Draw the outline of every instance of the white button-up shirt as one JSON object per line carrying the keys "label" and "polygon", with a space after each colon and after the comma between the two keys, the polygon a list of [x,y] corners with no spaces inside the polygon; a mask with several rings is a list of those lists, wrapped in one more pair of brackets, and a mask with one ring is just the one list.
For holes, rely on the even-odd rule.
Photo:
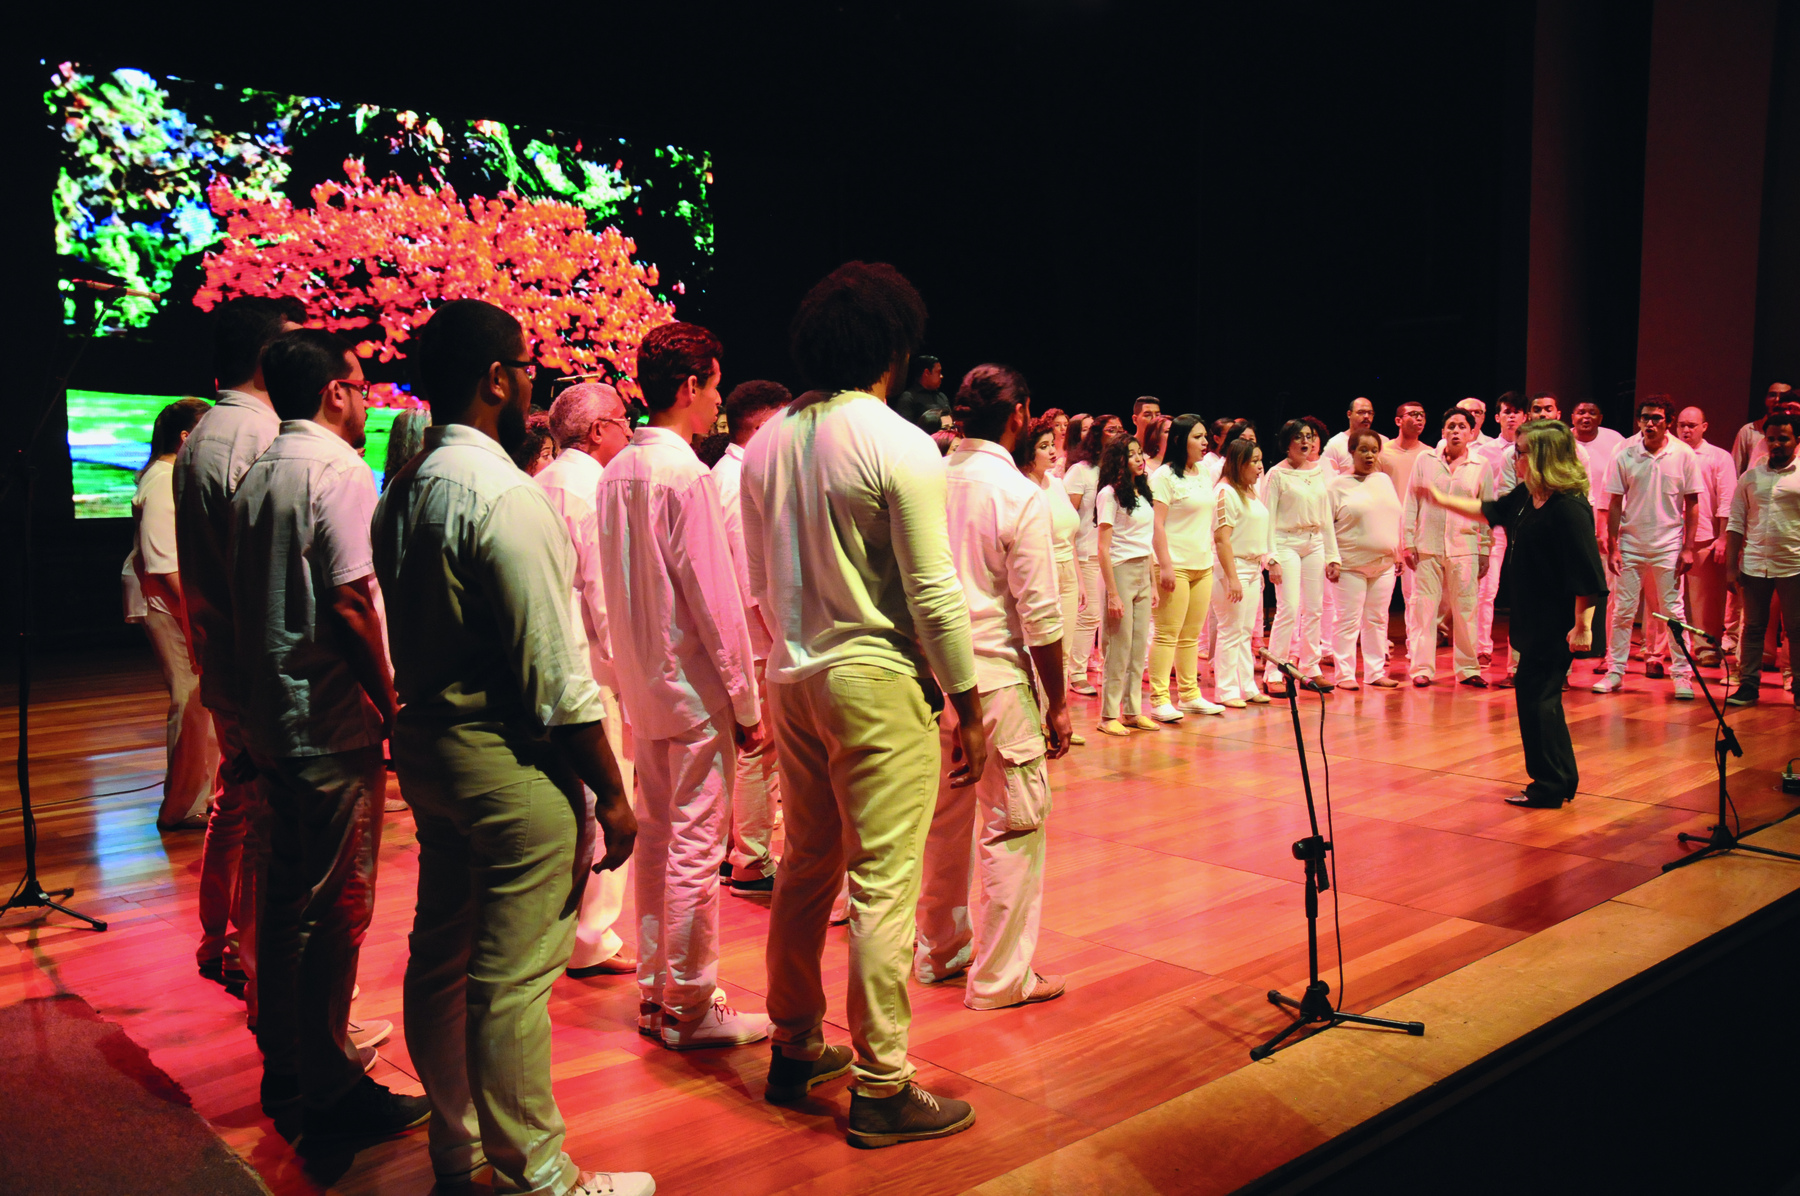
{"label": "white button-up shirt", "polygon": [[1792,461],[1782,470],[1771,469],[1766,457],[1753,463],[1738,480],[1731,505],[1728,530],[1745,538],[1739,570],[1757,578],[1785,578],[1800,575],[1800,463]]}
{"label": "white button-up shirt", "polygon": [[1027,650],[1061,640],[1063,632],[1050,513],[1044,492],[1018,470],[1010,453],[993,441],[967,437],[948,458],[946,510],[950,549],[968,604],[978,689],[986,692],[1032,681]]}
{"label": "white button-up shirt", "polygon": [[1619,536],[1621,552],[1648,559],[1678,554],[1683,544],[1687,496],[1698,496],[1703,488],[1696,454],[1672,435],[1654,456],[1648,452],[1641,440],[1628,442],[1615,454],[1607,470],[1604,493],[1623,497]]}
{"label": "white button-up shirt", "polygon": [[864,664],[921,676],[921,657],[945,692],[958,693],[977,686],[968,610],[950,553],[945,514],[946,465],[933,440],[869,394],[851,391],[830,394],[814,391],[802,396],[765,424],[745,449],[742,507],[751,587],[776,639],[767,672],[770,679],[791,683],[838,664]]}
{"label": "white button-up shirt", "polygon": [[1738,473],[1729,452],[1703,440],[1699,448],[1695,450],[1703,488],[1700,498],[1696,543],[1705,544],[1725,535]]}
{"label": "white button-up shirt", "polygon": [[621,703],[635,734],[648,739],[669,739],[714,717],[731,714],[740,725],[756,725],[760,715],[745,608],[713,477],[684,438],[670,429],[650,426],[635,428],[629,443],[603,470],[596,503],[599,543],[608,565],[603,575]]}
{"label": "white button-up shirt", "polygon": [[1283,536],[1302,537],[1317,533],[1321,535],[1327,564],[1337,562],[1339,558],[1328,488],[1330,481],[1338,475],[1328,467],[1316,464],[1309,467],[1293,468],[1285,458],[1265,473],[1259,485],[1260,496],[1266,505],[1273,534],[1278,542]]}
{"label": "white button-up shirt", "polygon": [[1428,449],[1417,457],[1403,511],[1401,545],[1424,555],[1459,557],[1488,555],[1493,541],[1486,521],[1470,519],[1431,502],[1424,493],[1432,488],[1481,502],[1494,498],[1492,474],[1487,459],[1466,450],[1453,466],[1448,464],[1436,449]]}
{"label": "white button-up shirt", "polygon": [[426,756],[409,755],[406,767],[425,769],[458,797],[473,797],[565,769],[544,738],[547,728],[599,723],[605,714],[600,688],[590,674],[586,646],[570,615],[576,557],[566,528],[539,486],[515,465],[495,440],[469,425],[451,423],[428,428],[422,452],[388,482],[373,519],[374,566],[392,618],[388,637],[401,701],[400,727],[429,745]]}
{"label": "white button-up shirt", "polygon": [[1074,546],[1077,560],[1094,557],[1098,550],[1098,533],[1095,513],[1099,488],[1097,468],[1093,462],[1084,461],[1068,467],[1063,478],[1063,487],[1078,515],[1078,525]]}
{"label": "white button-up shirt", "polygon": [[193,651],[201,673],[199,690],[207,708],[229,713],[235,709],[233,694],[235,632],[233,628],[228,547],[232,521],[231,498],[246,471],[277,437],[281,422],[269,404],[245,392],[224,389],[217,404],[200,418],[176,457],[173,482],[177,536]]}
{"label": "white button-up shirt", "polygon": [[373,574],[370,525],[377,498],[372,473],[359,454],[332,430],[309,420],[283,421],[277,438],[243,476],[232,499],[233,531],[231,542],[238,706],[246,739],[255,751],[274,758],[335,754],[381,743],[382,720],[342,652],[339,629],[328,622],[333,590]]}
{"label": "white button-up shirt", "polygon": [[772,648],[772,638],[750,589],[741,510],[742,465],[744,454],[743,446],[731,443],[712,469],[740,587],[746,601],[746,620],[750,632],[754,657],[758,661],[766,661]]}
{"label": "white button-up shirt", "polygon": [[618,688],[611,654],[602,577],[604,570],[598,539],[595,504],[603,467],[587,452],[571,446],[534,477],[568,529],[576,561],[571,599],[573,624],[583,632],[587,642],[591,674],[598,683],[614,690]]}

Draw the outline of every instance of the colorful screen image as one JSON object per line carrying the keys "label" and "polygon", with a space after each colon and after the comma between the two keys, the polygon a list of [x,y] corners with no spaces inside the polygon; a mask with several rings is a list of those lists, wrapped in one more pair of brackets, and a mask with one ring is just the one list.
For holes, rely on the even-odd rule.
{"label": "colorful screen image", "polygon": [[[346,335],[387,402],[412,406],[405,360],[409,340],[438,304],[462,297],[498,303],[522,322],[534,360],[555,373],[599,376],[635,398],[635,349],[648,329],[673,320],[678,302],[705,289],[714,250],[711,159],[705,151],[582,135],[494,120],[453,118],[314,96],[291,95],[80,63],[47,64],[46,113],[63,146],[52,206],[66,322],[114,338],[154,341],[190,313],[239,296],[292,297],[305,306],[307,324]],[[71,394],[70,422],[78,517],[119,514],[116,494],[88,487],[119,484],[99,455],[147,441],[155,410],[134,410],[118,395],[117,410],[77,415]],[[160,298],[119,297],[95,308],[94,293],[68,280],[97,275]]]}
{"label": "colorful screen image", "polygon": [[[151,431],[158,413],[178,397],[72,390],[68,391],[68,437],[73,473],[77,517],[98,518],[129,517],[138,474],[149,460]],[[401,408],[389,407],[369,409],[363,458],[372,468],[378,488],[382,483],[389,431]]]}

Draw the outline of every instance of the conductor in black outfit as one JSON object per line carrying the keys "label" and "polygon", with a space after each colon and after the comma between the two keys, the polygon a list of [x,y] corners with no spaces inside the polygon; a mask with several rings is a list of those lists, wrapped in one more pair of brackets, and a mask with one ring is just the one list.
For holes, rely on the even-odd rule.
{"label": "conductor in black outfit", "polygon": [[1604,634],[1596,638],[1594,609],[1604,607],[1608,588],[1596,542],[1594,514],[1587,499],[1588,479],[1567,424],[1539,418],[1521,427],[1514,448],[1519,485],[1494,501],[1480,503],[1431,488],[1429,498],[1448,509],[1507,530],[1509,546],[1510,636],[1520,655],[1514,690],[1529,785],[1507,802],[1520,806],[1557,808],[1574,798],[1580,777],[1562,705],[1562,690],[1573,658],[1604,655]]}

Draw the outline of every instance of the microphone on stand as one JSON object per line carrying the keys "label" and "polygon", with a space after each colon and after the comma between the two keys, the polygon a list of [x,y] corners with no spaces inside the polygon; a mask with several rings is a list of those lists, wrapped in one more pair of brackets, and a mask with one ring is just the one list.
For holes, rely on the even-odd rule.
{"label": "microphone on stand", "polygon": [[111,283],[85,278],[72,278],[68,280],[72,285],[93,291],[108,297],[129,296],[143,298],[160,304],[163,300],[161,295],[126,287],[120,284]]}
{"label": "microphone on stand", "polygon": [[1292,681],[1299,682],[1303,680],[1294,665],[1269,653],[1266,649],[1256,649],[1256,655],[1262,658],[1267,664],[1281,672]]}
{"label": "microphone on stand", "polygon": [[1666,614],[1659,612],[1653,612],[1654,616],[1668,624],[1671,628],[1690,635],[1695,636],[1716,646],[1720,643],[1720,639],[1699,628],[1677,620]]}

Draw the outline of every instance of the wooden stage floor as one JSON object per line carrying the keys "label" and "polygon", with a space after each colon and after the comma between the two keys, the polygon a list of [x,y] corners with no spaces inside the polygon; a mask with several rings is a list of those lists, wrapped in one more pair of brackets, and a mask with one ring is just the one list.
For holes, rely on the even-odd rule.
{"label": "wooden stage floor", "polygon": [[[1244,1078],[1248,1049],[1282,1024],[1265,991],[1297,991],[1306,972],[1300,874],[1289,845],[1307,831],[1288,711],[1282,702],[1115,741],[1093,731],[1092,700],[1076,700],[1087,744],[1056,765],[1040,970],[1068,974],[1069,995],[1042,1006],[981,1014],[962,1007],[960,986],[915,987],[911,1048],[925,1086],[973,1101],[980,1117],[972,1131],[947,1141],[859,1153],[842,1140],[848,1097],[840,1081],[792,1111],[761,1102],[767,1046],[677,1056],[637,1036],[632,979],[558,980],[552,997],[557,1087],[575,1160],[587,1168],[652,1170],[663,1192],[785,1193],[1151,1190],[1226,1191],[1317,1143],[1319,1131],[1240,1146],[1216,1175],[1192,1168],[1150,1183],[1099,1182],[1108,1165],[1094,1149]],[[1676,832],[1706,833],[1715,796],[1706,705],[1675,702],[1635,664],[1624,694],[1566,697],[1584,775],[1580,799],[1560,812],[1515,810],[1500,801],[1524,782],[1508,691],[1445,686],[1333,695],[1325,704],[1324,733],[1335,826],[1348,1009],[1369,1011],[1455,974],[1647,884],[1678,851]],[[276,1192],[424,1193],[431,1180],[420,1135],[367,1148],[340,1174],[309,1174],[257,1109],[258,1058],[238,1003],[193,971],[199,836],[153,830],[165,697],[146,653],[48,661],[33,717],[33,773],[46,886],[75,885],[74,905],[111,922],[100,935],[60,918],[11,913],[0,927],[0,1004],[56,992],[76,992],[140,1043]],[[375,921],[362,956],[360,1015],[401,1020],[400,989],[416,864],[409,816],[388,816]],[[1785,757],[1800,749],[1800,717],[1768,677],[1764,705],[1733,716],[1748,754],[1732,764],[1732,791],[1746,827],[1772,821],[1795,808],[1775,782]],[[767,901],[724,897],[722,981],[741,1007],[762,1007]],[[23,855],[11,775],[0,798],[0,880],[10,890]],[[832,930],[826,957],[833,1041],[843,1041],[844,931]],[[375,1072],[382,1081],[417,1092],[398,1031]],[[1321,798],[1320,699],[1306,695],[1301,708]],[[1390,1058],[1433,1049],[1430,1036],[1378,1044]],[[9,760],[17,747],[11,710],[0,721]],[[1278,1076],[1286,1052],[1253,1070]],[[1343,1030],[1305,1045],[1362,1038]]]}

